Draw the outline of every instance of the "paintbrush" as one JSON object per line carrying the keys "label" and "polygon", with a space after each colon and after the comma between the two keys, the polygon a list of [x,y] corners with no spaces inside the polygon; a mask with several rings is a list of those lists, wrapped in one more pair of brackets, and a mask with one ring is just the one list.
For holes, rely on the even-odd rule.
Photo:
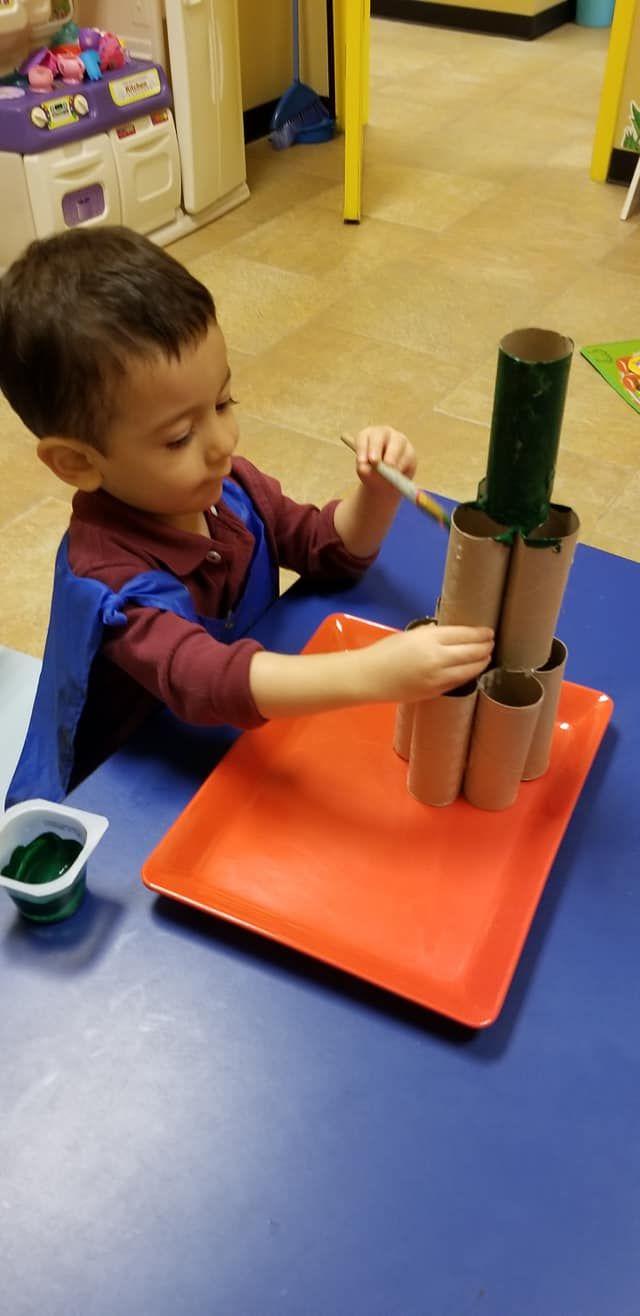
{"label": "paintbrush", "polygon": [[[435,520],[446,529],[450,528],[450,518],[444,508],[434,499],[399,471],[382,460],[370,463],[377,472],[392,485],[409,501]],[[353,451],[357,450],[354,438],[350,434],[344,433],[339,436],[344,444]]]}

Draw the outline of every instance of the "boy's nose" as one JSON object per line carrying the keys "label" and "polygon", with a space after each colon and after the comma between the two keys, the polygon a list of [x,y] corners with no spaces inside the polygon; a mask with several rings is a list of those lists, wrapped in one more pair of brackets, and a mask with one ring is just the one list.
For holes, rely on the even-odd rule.
{"label": "boy's nose", "polygon": [[213,467],[217,466],[224,460],[232,455],[237,445],[238,433],[236,427],[231,433],[226,426],[224,430],[214,423],[206,437],[205,452],[205,459],[208,466]]}

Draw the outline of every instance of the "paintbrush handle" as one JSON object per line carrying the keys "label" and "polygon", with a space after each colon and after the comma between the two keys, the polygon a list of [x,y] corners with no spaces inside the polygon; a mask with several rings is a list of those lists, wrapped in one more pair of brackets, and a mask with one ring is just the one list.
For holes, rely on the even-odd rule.
{"label": "paintbrush handle", "polygon": [[[450,521],[446,512],[438,503],[416,485],[413,481],[383,460],[372,463],[378,473],[392,485],[404,497],[444,526],[449,527]],[[355,440],[350,434],[342,433],[340,438],[353,452],[357,451]]]}
{"label": "paintbrush handle", "polygon": [[407,477],[395,468],[391,466],[380,458],[375,464],[375,468],[378,473],[400,493],[406,498],[416,504],[420,491],[416,485]]}

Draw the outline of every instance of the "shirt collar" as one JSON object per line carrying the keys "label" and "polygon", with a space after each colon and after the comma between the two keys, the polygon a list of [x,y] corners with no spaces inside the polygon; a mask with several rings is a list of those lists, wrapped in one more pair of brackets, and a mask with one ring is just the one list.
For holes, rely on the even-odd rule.
{"label": "shirt collar", "polygon": [[[212,538],[172,527],[160,521],[151,514],[132,507],[124,503],[102,490],[91,493],[78,492],[73,499],[73,516],[104,532],[130,552],[138,552],[144,557],[151,557],[178,577],[186,577],[204,562],[212,545]],[[217,522],[217,511],[214,517],[207,513],[214,535]]]}

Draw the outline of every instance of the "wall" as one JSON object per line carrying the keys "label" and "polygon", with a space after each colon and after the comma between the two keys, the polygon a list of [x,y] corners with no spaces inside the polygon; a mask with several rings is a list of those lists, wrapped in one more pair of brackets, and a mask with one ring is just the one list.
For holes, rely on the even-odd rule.
{"label": "wall", "polygon": [[[247,110],[279,98],[292,79],[292,21],[290,0],[238,0],[243,108]],[[325,0],[300,0],[301,52],[301,77],[320,94],[328,93],[326,9]]]}

